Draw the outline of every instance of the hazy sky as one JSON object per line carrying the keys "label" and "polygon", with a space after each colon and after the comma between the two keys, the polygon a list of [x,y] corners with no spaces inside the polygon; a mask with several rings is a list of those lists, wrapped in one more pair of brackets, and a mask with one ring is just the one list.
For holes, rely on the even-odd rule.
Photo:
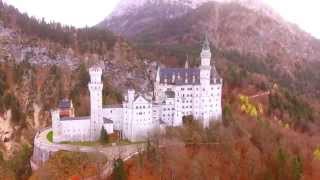
{"label": "hazy sky", "polygon": [[[28,14],[39,18],[44,17],[47,21],[52,20],[66,24],[72,25],[78,27],[91,26],[96,24],[105,18],[112,10],[116,5],[119,0],[3,0],[3,1],[13,5],[23,12],[27,12]],[[317,17],[320,17],[320,1],[316,0],[263,0],[283,16],[287,20],[297,24],[306,31],[311,33],[320,39],[320,22]]]}

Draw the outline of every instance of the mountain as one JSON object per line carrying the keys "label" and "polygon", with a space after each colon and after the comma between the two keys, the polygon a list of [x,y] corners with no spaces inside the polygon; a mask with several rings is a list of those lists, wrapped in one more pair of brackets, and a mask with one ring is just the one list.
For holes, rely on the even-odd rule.
{"label": "mountain", "polygon": [[[121,0],[117,6],[110,16],[108,17],[102,22],[97,25],[100,27],[105,27],[113,29],[114,26],[116,32],[125,33],[125,28],[121,29],[121,25],[122,26],[127,23],[133,23],[129,20],[135,18],[131,15],[142,17],[139,21],[143,22],[147,21],[151,22],[151,19],[157,20],[164,19],[172,19],[183,15],[191,11],[208,2],[237,3],[257,12],[265,14],[276,19],[280,18],[275,12],[264,4],[263,1],[257,0],[137,0],[133,1],[127,0]],[[152,13],[148,12],[152,11]]]}
{"label": "mountain", "polygon": [[[320,65],[319,61],[320,57],[320,41],[316,39],[296,26],[287,22],[260,1],[196,1],[201,3],[193,5],[195,1],[138,1],[139,3],[133,5],[126,1],[122,1],[109,18],[97,25],[100,28],[108,28],[114,32],[125,36],[140,47],[157,50],[164,49],[166,52],[171,51],[176,54],[187,54],[194,59],[198,57],[194,48],[198,48],[206,32],[217,51],[216,56],[222,56],[226,59],[251,71],[267,75],[272,79],[287,87],[296,89],[300,92],[311,94],[319,94],[319,74],[317,69]],[[126,7],[131,7],[129,11]]]}

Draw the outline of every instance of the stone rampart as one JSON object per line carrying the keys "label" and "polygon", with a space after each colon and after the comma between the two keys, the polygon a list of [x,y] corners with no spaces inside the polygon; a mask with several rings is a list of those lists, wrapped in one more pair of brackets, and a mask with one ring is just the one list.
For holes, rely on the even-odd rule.
{"label": "stone rampart", "polygon": [[82,152],[91,153],[98,152],[104,154],[109,160],[113,160],[119,158],[126,159],[138,153],[139,150],[145,150],[145,144],[136,144],[124,145],[103,147],[101,146],[94,147],[90,146],[80,146],[65,144],[57,144],[49,142],[47,138],[47,134],[53,129],[49,128],[46,128],[39,131],[36,135],[34,139],[34,144],[33,153],[32,157],[30,161],[32,169],[36,170],[42,166],[55,152],[60,151]]}

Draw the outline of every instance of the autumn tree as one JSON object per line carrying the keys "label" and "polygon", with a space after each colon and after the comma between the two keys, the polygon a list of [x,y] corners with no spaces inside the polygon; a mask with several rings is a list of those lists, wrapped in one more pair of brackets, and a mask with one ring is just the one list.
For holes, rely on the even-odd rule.
{"label": "autumn tree", "polygon": [[293,157],[291,165],[291,169],[292,169],[291,171],[293,180],[300,180],[302,176],[303,172],[303,164],[301,159],[300,156],[296,156],[294,157]]}

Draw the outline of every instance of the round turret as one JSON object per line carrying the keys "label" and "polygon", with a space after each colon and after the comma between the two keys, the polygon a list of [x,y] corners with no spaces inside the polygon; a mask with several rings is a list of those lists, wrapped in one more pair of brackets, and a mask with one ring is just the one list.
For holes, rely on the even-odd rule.
{"label": "round turret", "polygon": [[128,102],[130,102],[130,103],[134,101],[135,94],[135,90],[131,89],[129,89],[128,92]]}

